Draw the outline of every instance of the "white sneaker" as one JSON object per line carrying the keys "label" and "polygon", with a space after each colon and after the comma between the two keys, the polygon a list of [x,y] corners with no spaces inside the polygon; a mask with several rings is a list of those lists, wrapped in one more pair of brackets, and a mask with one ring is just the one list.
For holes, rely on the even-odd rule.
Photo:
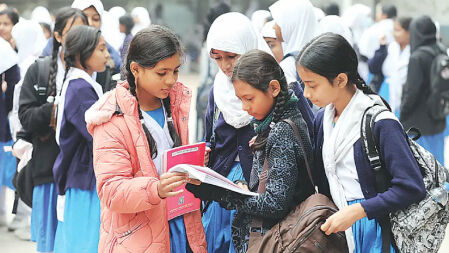
{"label": "white sneaker", "polygon": [[13,219],[8,225],[8,231],[11,232],[16,230],[20,228],[24,228],[25,227],[30,226],[27,216],[26,218],[20,218],[16,215]]}
{"label": "white sneaker", "polygon": [[17,236],[20,240],[29,241],[30,241],[31,237],[30,228],[31,230],[30,226],[25,226],[27,227],[22,227],[15,230],[14,232],[15,236]]}

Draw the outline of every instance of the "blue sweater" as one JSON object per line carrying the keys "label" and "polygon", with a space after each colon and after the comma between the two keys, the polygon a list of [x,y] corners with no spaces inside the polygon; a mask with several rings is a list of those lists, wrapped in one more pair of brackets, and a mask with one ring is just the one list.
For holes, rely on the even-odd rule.
{"label": "blue sweater", "polygon": [[77,188],[85,190],[94,190],[96,182],[93,167],[92,136],[88,133],[84,116],[86,111],[99,99],[93,87],[88,82],[83,79],[76,79],[71,81],[66,93],[63,117],[61,123],[60,138],[60,152],[55,162],[53,169],[54,178],[57,186],[59,195],[63,195],[68,188]]}
{"label": "blue sweater", "polygon": [[[401,125],[398,121],[391,119],[383,119],[375,123],[374,130],[376,141],[379,145],[381,158],[391,177],[391,185],[389,189],[383,193],[378,194],[376,190],[375,174],[371,167],[367,155],[365,154],[360,138],[354,145],[354,155],[355,163],[360,185],[365,199],[361,204],[365,211],[369,219],[379,218],[385,215],[407,207],[411,204],[418,202],[424,198],[426,193],[424,184],[420,170],[407,142],[406,135]],[[316,138],[314,142],[315,162],[315,173],[314,171],[315,182],[320,182],[319,188],[322,193],[329,195],[329,186],[325,175],[322,157],[323,135],[323,120],[324,110],[322,109],[317,113],[314,124],[314,133]]]}

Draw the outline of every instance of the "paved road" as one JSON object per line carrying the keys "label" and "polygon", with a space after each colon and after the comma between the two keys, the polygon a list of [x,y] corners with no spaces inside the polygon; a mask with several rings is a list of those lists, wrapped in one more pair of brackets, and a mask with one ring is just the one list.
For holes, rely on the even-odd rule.
{"label": "paved road", "polygon": [[[5,227],[0,227],[0,253],[27,253],[36,252],[35,244],[31,242],[21,241],[11,233],[7,232]],[[179,82],[180,81],[188,86],[192,89],[193,93],[192,98],[196,98],[196,90],[198,83],[198,76],[192,75],[182,75],[181,73]],[[195,121],[196,117],[195,106],[195,99],[192,99],[192,105],[191,106],[192,110],[190,115],[189,128],[192,133],[194,131],[196,126]],[[446,239],[443,243],[439,253],[449,253],[449,236],[446,236]],[[7,198],[7,202],[12,206],[13,196],[12,192],[8,192]],[[447,234],[449,234],[449,229],[446,230]],[[449,154],[446,154],[446,157],[449,158]],[[449,147],[445,150],[449,151]],[[9,206],[7,210],[11,210]],[[11,215],[8,219],[12,219]],[[449,161],[445,163],[448,164]]]}

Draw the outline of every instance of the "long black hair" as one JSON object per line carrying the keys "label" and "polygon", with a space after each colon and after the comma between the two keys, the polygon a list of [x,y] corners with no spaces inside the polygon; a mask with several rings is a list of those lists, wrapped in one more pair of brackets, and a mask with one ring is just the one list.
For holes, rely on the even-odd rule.
{"label": "long black hair", "polygon": [[[132,95],[137,99],[135,78],[131,71],[130,66],[133,61],[144,68],[154,68],[158,62],[171,57],[176,54],[182,55],[183,53],[178,37],[168,28],[158,25],[151,25],[151,26],[140,31],[134,36],[130,43],[126,58],[125,71],[129,85],[129,89]],[[167,116],[167,123],[170,135],[174,143],[174,147],[180,146],[181,142],[180,138],[174,126],[170,104],[170,96],[162,100]],[[157,156],[157,148],[156,143],[145,124],[142,124],[145,133],[150,146],[152,159]],[[143,118],[138,102],[138,109],[139,117],[142,122]]]}
{"label": "long black hair", "polygon": [[[87,26],[88,20],[85,14],[81,10],[73,8],[67,7],[63,7],[56,12],[55,20],[54,31],[55,32],[62,36],[63,31],[68,22],[71,20],[71,27],[75,21],[80,17]],[[49,83],[48,88],[50,92],[50,96],[56,96],[56,78],[58,67],[57,61],[58,53],[61,43],[57,41],[53,35],[53,45],[51,59],[50,68]]]}
{"label": "long black hair", "polygon": [[[332,84],[334,79],[341,73],[345,73],[348,78],[348,84],[353,84],[364,93],[370,95],[377,95],[365,82],[360,76],[358,72],[358,61],[356,53],[353,48],[343,36],[332,33],[325,33],[313,39],[302,49],[296,59],[296,64],[324,77]],[[385,105],[390,109],[388,103],[381,97]]]}
{"label": "long black hair", "polygon": [[70,68],[75,66],[76,60],[79,59],[81,66],[86,69],[86,61],[93,53],[99,41],[101,35],[101,31],[93,27],[85,25],[75,27],[68,32],[67,35],[64,47],[64,60],[66,65],[66,69],[64,77],[64,82],[66,78],[67,73]]}
{"label": "long black hair", "polygon": [[[270,123],[276,123],[280,120],[285,108],[286,102],[289,100],[288,85],[282,69],[273,56],[263,51],[255,49],[249,51],[240,57],[238,62],[234,68],[231,80],[233,82],[237,80],[243,81],[255,88],[265,93],[269,87],[269,83],[273,80],[277,80],[280,85],[280,92],[275,99],[272,122]],[[270,128],[264,132],[257,136],[256,140],[252,147],[253,150],[259,150],[265,147]]]}

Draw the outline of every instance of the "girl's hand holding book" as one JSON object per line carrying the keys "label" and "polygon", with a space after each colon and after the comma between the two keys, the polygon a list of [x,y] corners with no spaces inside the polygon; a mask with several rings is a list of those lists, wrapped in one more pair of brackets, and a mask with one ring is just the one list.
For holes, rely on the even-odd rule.
{"label": "girl's hand holding book", "polygon": [[164,198],[178,195],[184,191],[182,189],[177,191],[173,192],[173,190],[189,181],[187,174],[178,172],[176,173],[167,172],[167,173],[162,174],[158,183],[158,193],[160,198],[164,199]]}
{"label": "girl's hand holding book", "polygon": [[206,168],[209,162],[209,155],[211,151],[210,147],[206,147],[205,150],[204,165]]}

